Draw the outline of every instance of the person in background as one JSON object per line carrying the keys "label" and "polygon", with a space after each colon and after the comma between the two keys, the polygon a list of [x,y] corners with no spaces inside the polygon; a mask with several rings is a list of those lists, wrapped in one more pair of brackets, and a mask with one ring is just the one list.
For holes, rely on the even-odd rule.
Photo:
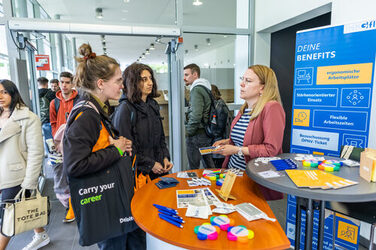
{"label": "person in background", "polygon": [[39,89],[38,90],[39,96],[40,118],[42,125],[42,131],[44,139],[45,145],[45,154],[47,157],[48,153],[48,146],[46,142],[46,140],[51,139],[53,138],[52,133],[50,121],[50,116],[49,111],[50,103],[55,97],[55,92],[54,92],[50,89],[48,89],[48,79],[44,77],[39,77],[37,80]]}
{"label": "person in background", "polygon": [[174,165],[169,161],[170,157],[165,138],[162,122],[162,118],[159,113],[160,108],[157,102],[154,98],[159,96],[157,92],[157,84],[152,69],[147,65],[139,63],[134,63],[126,68],[123,73],[123,83],[125,92],[120,100],[120,103],[112,117],[114,126],[120,133],[120,135],[132,140],[137,158],[137,167],[145,174],[149,174],[150,178],[154,179],[169,172]]}
{"label": "person in background", "polygon": [[[78,178],[110,167],[123,156],[124,152],[132,153],[132,142],[121,136],[117,139],[111,138],[112,131],[101,124],[105,123],[112,127],[111,122],[107,114],[107,107],[104,103],[110,99],[116,100],[120,99],[122,86],[122,77],[120,68],[118,62],[114,59],[105,55],[97,56],[88,44],[82,44],[79,48],[79,54],[83,56],[77,59],[78,63],[74,80],[75,85],[83,91],[79,99],[90,101],[96,108],[98,112],[94,108],[84,107],[80,108],[77,116],[73,112],[74,121],[68,124],[65,130],[65,134],[63,140],[64,153],[63,158],[63,165],[68,177],[73,177]],[[111,238],[98,243],[99,249],[138,249],[139,242],[137,237],[134,237],[134,231]]]}
{"label": "person in background", "polygon": [[[1,200],[4,201],[14,199],[21,189],[26,189],[29,197],[30,191],[36,189],[38,184],[38,180],[43,162],[43,143],[41,125],[39,118],[26,107],[15,84],[9,80],[0,80],[0,184]],[[33,239],[23,250],[38,249],[50,243],[50,238],[43,228],[35,228]],[[0,250],[5,249],[10,239],[0,234]]]}
{"label": "person in background", "polygon": [[[221,97],[221,95],[220,91],[216,85],[212,84],[211,85],[211,92],[215,100],[217,101],[217,105],[215,106],[226,106],[228,112],[228,108],[225,102]],[[218,154],[214,154],[212,155],[214,163],[214,164],[216,168],[221,168],[222,165],[225,157],[222,155]],[[222,136],[217,138],[214,138],[214,142],[222,139],[226,139],[225,134],[226,125],[225,121],[227,120],[227,116],[229,114],[224,114],[226,117],[223,122],[223,120],[219,121],[224,124],[222,130],[223,128]]]}
{"label": "person in background", "polygon": [[59,85],[59,80],[57,79],[51,79],[50,82],[50,88],[54,93],[55,91],[55,94],[60,90]]}
{"label": "person in background", "polygon": [[[285,123],[285,113],[282,105],[276,76],[273,70],[266,66],[260,65],[254,65],[249,67],[241,78],[240,87],[240,98],[245,101],[234,120],[231,126],[230,138],[217,141],[212,146],[220,146],[217,153],[227,156],[222,166],[224,168],[236,168],[244,171],[247,163],[252,159],[259,157],[271,157],[282,153],[282,146]],[[267,200],[278,199],[283,198],[282,194],[260,186],[260,188]]]}
{"label": "person in background", "polygon": [[[68,116],[72,109],[74,105],[75,100],[78,99],[78,93],[74,88],[73,79],[73,75],[69,72],[61,72],[59,85],[60,89],[56,94],[56,98],[51,101],[50,106],[50,121],[52,130],[52,134],[54,139],[61,125],[65,124]],[[71,203],[70,196],[69,187],[66,176],[63,171],[63,163],[58,163],[53,165],[54,175],[54,190],[57,197],[64,206],[67,207],[67,212],[65,217],[62,222],[66,223],[73,222],[75,219],[75,217]],[[58,153],[62,153],[61,151]]]}
{"label": "person in background", "polygon": [[211,99],[205,88],[211,92],[211,84],[206,79],[200,78],[200,69],[198,65],[194,64],[190,64],[184,67],[184,81],[186,86],[190,86],[190,97],[188,111],[186,115],[186,120],[185,124],[186,132],[186,139],[187,155],[190,169],[200,169],[200,160],[203,158],[204,168],[215,168],[211,153],[201,156],[199,148],[204,147],[209,147],[212,143],[212,139],[205,133],[205,126],[208,122],[211,103]]}

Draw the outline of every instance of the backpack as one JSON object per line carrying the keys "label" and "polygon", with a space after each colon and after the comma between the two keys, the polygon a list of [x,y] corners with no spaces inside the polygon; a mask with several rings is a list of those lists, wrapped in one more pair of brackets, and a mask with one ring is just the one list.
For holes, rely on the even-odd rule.
{"label": "backpack", "polygon": [[49,122],[49,110],[50,102],[48,98],[47,99],[46,95],[48,92],[45,95],[39,98],[40,112],[40,119],[42,124]]}
{"label": "backpack", "polygon": [[221,99],[217,100],[216,101],[210,90],[203,86],[201,86],[208,94],[211,100],[208,123],[205,126],[205,131],[208,136],[215,139],[229,138],[233,116],[225,102]]}

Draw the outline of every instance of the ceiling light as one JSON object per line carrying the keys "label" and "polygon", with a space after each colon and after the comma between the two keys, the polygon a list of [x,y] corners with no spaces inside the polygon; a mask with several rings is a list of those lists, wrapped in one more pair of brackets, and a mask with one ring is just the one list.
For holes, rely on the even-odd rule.
{"label": "ceiling light", "polygon": [[142,53],[142,54],[141,58],[145,58],[145,53]]}
{"label": "ceiling light", "polygon": [[196,51],[198,51],[198,45],[194,45],[195,52]]}
{"label": "ceiling light", "polygon": [[101,8],[96,8],[96,18],[99,19],[103,19],[103,9]]}
{"label": "ceiling light", "polygon": [[192,4],[195,6],[199,6],[203,4],[200,0],[194,0]]}
{"label": "ceiling light", "polygon": [[146,49],[146,50],[145,54],[148,55],[150,54],[149,49]]}
{"label": "ceiling light", "polygon": [[151,43],[150,46],[150,50],[154,50],[155,49],[154,44],[155,43]]}
{"label": "ceiling light", "polygon": [[102,44],[104,42],[106,42],[105,37],[105,35],[101,35]]}
{"label": "ceiling light", "polygon": [[159,37],[157,37],[155,41],[157,44],[161,43],[161,38]]}
{"label": "ceiling light", "polygon": [[211,45],[210,38],[207,38],[206,41],[208,46],[210,46]]}
{"label": "ceiling light", "polygon": [[188,50],[185,50],[185,54],[188,54]]}
{"label": "ceiling light", "polygon": [[124,0],[124,3],[129,3],[131,1],[129,0]]}

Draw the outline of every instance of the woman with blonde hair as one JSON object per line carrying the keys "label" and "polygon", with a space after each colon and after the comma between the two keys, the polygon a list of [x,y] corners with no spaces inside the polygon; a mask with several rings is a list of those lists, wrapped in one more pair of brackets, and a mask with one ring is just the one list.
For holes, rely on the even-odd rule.
{"label": "woman with blonde hair", "polygon": [[[282,146],[285,123],[285,113],[282,106],[276,75],[272,69],[266,66],[260,65],[254,65],[249,67],[241,78],[240,89],[240,96],[245,102],[237,115],[233,121],[231,127],[230,138],[221,140],[214,143],[213,146],[220,146],[217,153],[227,156],[226,157],[222,167],[235,168],[245,170],[247,163],[252,159],[259,157],[271,157],[282,153]],[[266,200],[282,198],[282,194],[270,190],[260,186]]]}

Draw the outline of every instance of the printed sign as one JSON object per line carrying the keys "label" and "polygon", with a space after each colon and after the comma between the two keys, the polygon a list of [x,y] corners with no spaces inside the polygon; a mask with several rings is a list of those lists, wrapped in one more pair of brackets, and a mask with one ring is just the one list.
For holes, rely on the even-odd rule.
{"label": "printed sign", "polygon": [[298,32],[296,38],[295,66],[291,144],[290,152],[302,152],[309,153],[318,152],[325,155],[339,156],[341,145],[361,145],[366,148],[370,142],[369,134],[372,105],[372,98],[375,75],[374,76],[376,48],[376,36],[375,21],[371,20],[357,23],[323,28]]}
{"label": "printed sign", "polygon": [[50,64],[49,55],[35,55],[35,63],[37,70],[50,70]]}

